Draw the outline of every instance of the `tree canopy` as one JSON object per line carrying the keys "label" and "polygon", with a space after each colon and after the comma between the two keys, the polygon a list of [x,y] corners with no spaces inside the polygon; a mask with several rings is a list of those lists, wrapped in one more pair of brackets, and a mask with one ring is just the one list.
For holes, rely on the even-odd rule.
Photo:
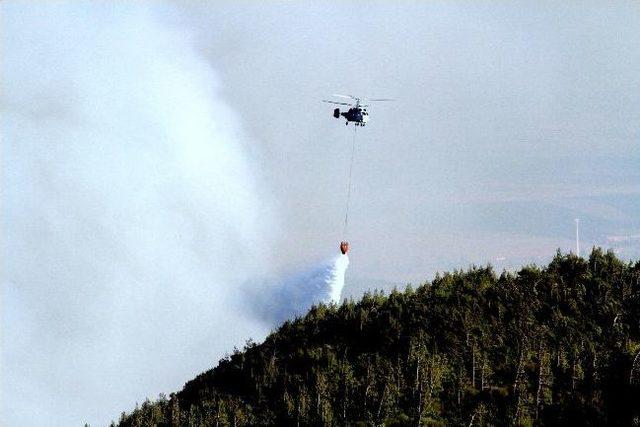
{"label": "tree canopy", "polygon": [[387,296],[378,292],[365,294],[359,302],[348,300],[339,305],[316,305],[303,317],[286,321],[260,344],[250,342],[186,384],[181,391],[142,404],[129,414],[123,413],[117,426],[380,425],[632,425],[640,423],[640,262],[623,262],[611,252],[594,249],[588,259],[559,253],[545,268],[529,264],[516,273],[497,273],[489,266],[442,274],[418,287],[392,292]]}

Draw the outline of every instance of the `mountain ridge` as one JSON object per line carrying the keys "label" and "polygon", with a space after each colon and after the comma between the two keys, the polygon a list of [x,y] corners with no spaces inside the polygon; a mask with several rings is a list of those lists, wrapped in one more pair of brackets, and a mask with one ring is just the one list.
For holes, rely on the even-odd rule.
{"label": "mountain ridge", "polygon": [[529,264],[516,272],[495,273],[490,265],[436,275],[432,281],[384,296],[381,292],[367,293],[359,301],[347,300],[340,304],[317,304],[305,315],[286,321],[260,344],[251,341],[220,361],[218,365],[187,382],[181,391],[144,403],[129,414],[122,414],[116,426],[297,425],[629,425],[640,421],[640,262],[623,262],[612,252],[594,248],[588,259],[558,252],[544,268]]}

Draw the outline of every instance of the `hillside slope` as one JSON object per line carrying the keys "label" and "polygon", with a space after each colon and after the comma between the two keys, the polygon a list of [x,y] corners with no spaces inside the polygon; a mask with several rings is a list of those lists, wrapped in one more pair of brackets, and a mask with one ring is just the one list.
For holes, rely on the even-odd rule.
{"label": "hillside slope", "polygon": [[525,266],[517,273],[495,274],[490,267],[447,273],[415,289],[383,295],[365,295],[358,303],[350,301],[338,306],[321,305],[311,309],[306,316],[285,323],[261,344],[252,343],[219,362],[218,366],[189,381],[181,392],[141,405],[131,414],[123,414],[118,426],[289,425],[632,425],[640,420],[640,263],[623,263],[612,254],[595,249],[588,260],[558,253],[547,267]]}

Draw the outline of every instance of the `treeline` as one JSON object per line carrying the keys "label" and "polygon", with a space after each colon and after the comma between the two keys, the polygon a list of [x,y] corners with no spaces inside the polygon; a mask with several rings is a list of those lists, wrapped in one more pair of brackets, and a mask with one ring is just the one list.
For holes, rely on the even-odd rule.
{"label": "treeline", "polygon": [[359,302],[315,306],[304,317],[286,322],[260,345],[251,342],[187,384],[180,392],[141,405],[131,414],[122,414],[118,426],[370,425],[640,425],[640,262],[624,263],[611,252],[594,249],[588,259],[558,253],[547,267],[525,266],[518,272],[497,274],[488,266],[438,275],[433,281],[385,296],[379,293],[365,295]]}

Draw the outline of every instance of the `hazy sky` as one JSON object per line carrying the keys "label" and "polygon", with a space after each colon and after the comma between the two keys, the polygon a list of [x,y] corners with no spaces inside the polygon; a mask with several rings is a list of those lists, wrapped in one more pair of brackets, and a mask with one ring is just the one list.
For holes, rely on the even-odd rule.
{"label": "hazy sky", "polygon": [[[453,2],[404,3],[402,8],[383,3],[287,4],[257,6],[245,3],[198,9],[199,47],[222,76],[224,95],[242,116],[245,127],[261,144],[255,148],[286,227],[287,246],[301,256],[323,250],[339,238],[351,129],[331,117],[331,106],[318,102],[334,93],[352,93],[364,96],[397,98],[398,102],[373,105],[370,126],[359,133],[352,216],[352,275],[417,281],[435,268],[506,258],[517,264],[573,246],[574,217],[582,218],[584,245],[607,245],[610,235],[637,235],[639,230],[640,194],[640,7],[637,2],[583,3],[578,9],[562,2],[459,3]],[[640,255],[638,236],[630,248],[622,248],[621,255]]]}
{"label": "hazy sky", "polygon": [[177,2],[0,2],[2,44],[1,153],[2,171],[2,425],[18,426],[105,424],[147,397],[172,391],[248,338],[261,339],[271,326],[256,315],[261,295],[273,295],[273,283],[336,253],[342,234],[352,127],[332,117],[332,106],[320,102],[335,93],[394,98],[397,102],[372,105],[368,127],[358,129],[349,233],[352,249],[346,287],[367,278],[398,283],[422,281],[438,270],[490,262],[501,268],[544,261],[558,249],[573,248],[574,218],[581,218],[582,248],[598,245],[616,248],[622,257],[640,257],[640,5],[636,2],[580,3],[580,7],[564,2],[403,2],[401,7],[380,2]]}

